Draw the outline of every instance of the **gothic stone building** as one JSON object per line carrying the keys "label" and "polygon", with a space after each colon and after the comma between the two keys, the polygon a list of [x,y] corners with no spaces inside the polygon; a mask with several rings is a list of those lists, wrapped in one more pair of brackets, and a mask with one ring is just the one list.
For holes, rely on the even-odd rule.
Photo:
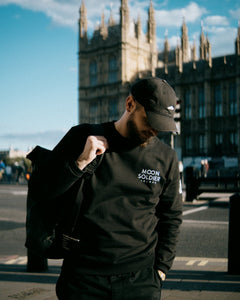
{"label": "gothic stone building", "polygon": [[83,1],[80,9],[79,30],[79,123],[87,122],[95,123],[118,119],[124,111],[125,98],[128,94],[129,86],[134,80],[147,76],[157,76],[166,79],[174,88],[181,103],[180,121],[181,135],[174,138],[180,159],[184,161],[185,165],[194,163],[202,158],[215,159],[224,158],[227,165],[237,165],[240,160],[240,76],[239,72],[240,56],[240,28],[236,40],[235,54],[215,58],[211,57],[211,46],[209,39],[205,37],[203,30],[200,35],[199,59],[197,58],[195,45],[190,49],[188,39],[188,29],[184,20],[181,30],[181,44],[171,51],[166,36],[163,52],[158,51],[156,43],[156,25],[153,5],[151,0],[148,12],[147,33],[143,34],[140,16],[134,24],[130,18],[128,4],[128,0],[121,0],[120,13],[120,24],[116,24],[111,13],[111,15],[107,25],[102,13],[101,22],[90,39],[87,34],[87,12]]}
{"label": "gothic stone building", "polygon": [[141,72],[147,75],[155,75],[155,70],[157,66],[156,27],[154,16],[154,12],[152,4],[149,9],[149,16],[147,37],[144,35],[141,28],[141,21],[139,17],[137,24],[130,23],[128,0],[122,0],[120,10],[120,24],[116,24],[111,15],[108,26],[105,23],[104,13],[102,15],[100,27],[95,30],[92,39],[89,39],[87,35],[87,15],[85,6],[83,1],[80,11],[79,30],[80,33],[79,42],[79,123],[88,122],[94,123],[117,119],[124,112],[124,101],[128,92],[129,83],[136,79]]}

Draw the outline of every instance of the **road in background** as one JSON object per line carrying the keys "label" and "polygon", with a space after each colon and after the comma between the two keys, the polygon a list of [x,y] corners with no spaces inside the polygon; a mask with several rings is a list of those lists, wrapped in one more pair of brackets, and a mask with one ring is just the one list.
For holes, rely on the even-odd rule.
{"label": "road in background", "polygon": [[[218,195],[212,196],[211,200],[205,201],[200,201],[193,203],[188,203],[184,202],[183,222],[177,250],[177,257],[197,257],[220,258],[227,258],[228,252],[228,227],[229,205],[229,195],[219,200],[212,201],[222,195]],[[0,256],[14,255],[25,256],[27,251],[24,246],[25,238],[26,199],[27,193],[27,186],[23,185],[0,185]]]}
{"label": "road in background", "polygon": [[[211,299],[226,300],[236,300],[240,299],[240,276],[229,275],[227,272],[227,259],[229,200],[229,195],[225,195],[219,199],[219,195],[201,195],[205,198],[193,203],[184,203],[183,222],[177,252],[177,256],[164,284],[162,294],[162,300],[177,300],[181,299],[190,300],[194,299],[199,300]],[[27,187],[18,185],[12,186],[0,185],[0,300],[14,299],[35,300],[57,300],[55,293],[55,285],[60,272],[61,260],[49,260],[49,271],[42,273],[32,273],[26,272],[26,265],[27,259],[24,245],[25,237],[25,227]]]}

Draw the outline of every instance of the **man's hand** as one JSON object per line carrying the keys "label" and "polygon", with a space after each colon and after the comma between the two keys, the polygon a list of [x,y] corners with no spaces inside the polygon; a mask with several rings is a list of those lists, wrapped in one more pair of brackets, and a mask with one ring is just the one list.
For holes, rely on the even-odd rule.
{"label": "man's hand", "polygon": [[166,277],[166,274],[160,270],[158,270],[158,273],[162,281],[165,281]]}
{"label": "man's hand", "polygon": [[95,159],[97,155],[100,155],[104,153],[108,148],[108,143],[105,137],[103,136],[89,136],[87,139],[83,152],[81,153],[76,162],[80,170],[81,169],[82,170],[90,163]]}

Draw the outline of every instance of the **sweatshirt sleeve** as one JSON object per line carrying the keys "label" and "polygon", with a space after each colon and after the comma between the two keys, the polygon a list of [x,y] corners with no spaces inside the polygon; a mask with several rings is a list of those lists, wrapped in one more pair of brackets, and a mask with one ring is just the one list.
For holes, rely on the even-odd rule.
{"label": "sweatshirt sleeve", "polygon": [[158,233],[158,242],[156,248],[155,264],[155,268],[160,270],[166,273],[171,267],[175,258],[176,248],[179,232],[179,228],[182,222],[182,193],[180,183],[178,163],[176,152],[174,151],[174,156],[170,165],[169,171],[167,176],[167,180],[163,192],[160,196],[160,200],[156,210],[156,214],[159,219],[156,229]]}
{"label": "sweatshirt sleeve", "polygon": [[72,128],[69,131],[57,145],[53,150],[46,160],[38,166],[38,171],[34,174],[30,180],[29,185],[32,185],[31,191],[35,199],[40,199],[46,201],[57,197],[61,195],[65,192],[78,180],[82,177],[86,170],[80,170],[76,164],[76,160],[83,150],[88,133],[87,127],[79,125]]}

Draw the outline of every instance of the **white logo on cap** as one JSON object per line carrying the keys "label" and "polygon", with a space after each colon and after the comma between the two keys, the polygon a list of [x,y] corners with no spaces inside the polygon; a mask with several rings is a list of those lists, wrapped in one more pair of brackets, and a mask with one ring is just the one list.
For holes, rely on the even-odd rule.
{"label": "white logo on cap", "polygon": [[173,111],[175,109],[174,106],[170,106],[166,109]]}

